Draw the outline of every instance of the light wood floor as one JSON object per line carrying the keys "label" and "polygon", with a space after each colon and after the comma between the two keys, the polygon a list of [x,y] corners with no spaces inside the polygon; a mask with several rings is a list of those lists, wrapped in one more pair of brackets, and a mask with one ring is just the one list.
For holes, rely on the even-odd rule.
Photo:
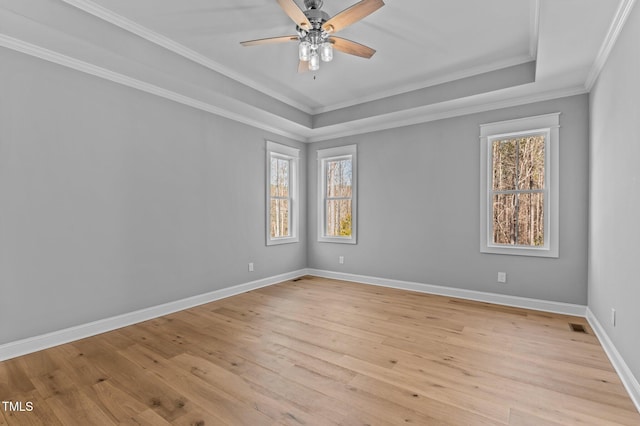
{"label": "light wood floor", "polygon": [[[389,424],[514,425],[640,425],[639,415],[585,319],[331,280],[306,277],[226,299],[133,326],[0,363],[0,401],[31,401],[33,412],[6,412],[0,404],[0,425],[108,425],[112,424],[151,425],[231,425],[306,424],[385,425]],[[585,325],[587,334],[570,331],[569,322]]]}

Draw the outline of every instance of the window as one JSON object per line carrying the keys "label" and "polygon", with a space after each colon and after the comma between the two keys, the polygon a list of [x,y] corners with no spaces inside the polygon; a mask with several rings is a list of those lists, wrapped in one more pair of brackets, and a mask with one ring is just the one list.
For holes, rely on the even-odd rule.
{"label": "window", "polygon": [[267,245],[281,244],[299,241],[298,232],[298,162],[299,150],[273,142],[267,141],[266,170],[267,170],[266,189],[266,241]]}
{"label": "window", "polygon": [[356,145],[342,147],[318,150],[319,187],[318,191],[319,197],[318,222],[319,226],[318,235],[318,241],[356,244],[357,178]]}
{"label": "window", "polygon": [[490,253],[551,257],[558,257],[558,193],[559,113],[481,125],[481,210],[481,252]]}

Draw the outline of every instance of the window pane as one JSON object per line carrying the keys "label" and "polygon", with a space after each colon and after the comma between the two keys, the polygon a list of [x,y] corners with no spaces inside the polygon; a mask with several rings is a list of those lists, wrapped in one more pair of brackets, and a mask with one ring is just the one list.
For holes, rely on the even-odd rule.
{"label": "window pane", "polygon": [[493,200],[493,244],[515,245],[536,247],[544,245],[544,196],[541,192],[531,194],[495,194]]}
{"label": "window pane", "polygon": [[289,220],[289,199],[272,199],[270,209],[270,234],[272,238],[285,237],[290,237]]}
{"label": "window pane", "polygon": [[347,237],[352,235],[352,205],[351,200],[328,200],[326,207],[326,235],[330,237],[337,237],[342,236]]}
{"label": "window pane", "polygon": [[518,189],[544,189],[544,166],[544,157],[545,135],[536,135],[534,136],[529,136],[519,139],[518,166]]}
{"label": "window pane", "polygon": [[516,189],[516,168],[517,142],[513,139],[497,140],[492,142],[492,159],[493,187],[493,191],[512,190]]}
{"label": "window pane", "polygon": [[518,221],[517,244],[528,246],[544,246],[544,199],[542,193],[534,193],[532,194],[519,194],[518,207]]}
{"label": "window pane", "polygon": [[528,136],[501,140],[492,141],[492,159],[493,191],[533,189],[544,189],[544,157],[545,135],[532,135]]}
{"label": "window pane", "polygon": [[515,244],[516,238],[516,230],[515,215],[517,195],[515,194],[495,194],[493,201],[493,244],[504,244],[511,245]]}
{"label": "window pane", "polygon": [[342,160],[327,161],[326,166],[326,184],[327,182],[326,194],[327,198],[340,197],[351,197],[352,191],[352,163],[351,159],[340,159]]}
{"label": "window pane", "polygon": [[290,161],[285,159],[275,158],[271,157],[271,161],[270,182],[271,180],[270,191],[272,197],[289,197],[289,173]]}

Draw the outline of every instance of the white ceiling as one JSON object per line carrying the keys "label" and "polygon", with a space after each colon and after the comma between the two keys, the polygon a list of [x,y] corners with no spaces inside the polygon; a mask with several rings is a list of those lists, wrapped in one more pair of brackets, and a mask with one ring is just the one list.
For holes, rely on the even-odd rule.
{"label": "white ceiling", "polygon": [[[332,63],[322,63],[319,72],[297,74],[297,43],[242,47],[240,41],[294,34],[294,25],[274,0],[4,0],[0,6],[0,45],[289,137],[305,141],[315,141],[491,109],[589,92],[634,0],[387,0],[384,7],[337,34],[378,50],[371,60],[336,52]],[[323,10],[332,16],[358,0],[324,0]]]}

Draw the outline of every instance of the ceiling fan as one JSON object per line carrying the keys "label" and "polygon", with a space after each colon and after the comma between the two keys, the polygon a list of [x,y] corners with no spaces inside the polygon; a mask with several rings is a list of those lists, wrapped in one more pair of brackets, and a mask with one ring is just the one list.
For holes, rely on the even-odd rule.
{"label": "ceiling fan", "polygon": [[369,59],[373,56],[375,50],[364,45],[332,35],[346,27],[355,23],[384,6],[384,0],[362,0],[332,17],[322,10],[323,0],[304,0],[306,10],[302,10],[293,0],[277,0],[284,11],[296,24],[296,35],[292,35],[252,40],[241,42],[242,46],[251,46],[298,41],[299,63],[298,72],[303,72],[308,70],[315,71],[319,69],[321,60],[327,63],[333,59],[333,49],[349,54]]}

